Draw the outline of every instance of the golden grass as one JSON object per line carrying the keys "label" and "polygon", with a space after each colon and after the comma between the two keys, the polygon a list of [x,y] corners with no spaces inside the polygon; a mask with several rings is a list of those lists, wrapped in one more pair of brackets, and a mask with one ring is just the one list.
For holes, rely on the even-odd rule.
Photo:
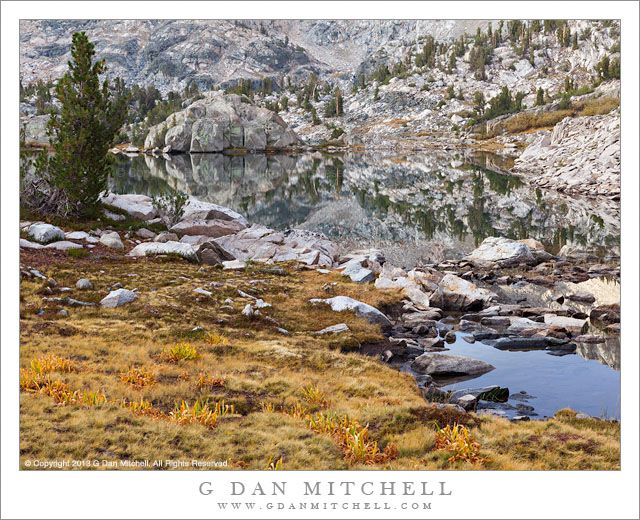
{"label": "golden grass", "polygon": [[619,98],[607,97],[601,97],[573,103],[569,109],[547,112],[543,112],[539,114],[529,113],[519,113],[493,126],[491,131],[484,134],[483,138],[488,139],[506,132],[510,134],[514,134],[538,130],[545,128],[551,128],[567,117],[589,116],[606,114],[621,104]]}
{"label": "golden grass", "polygon": [[603,97],[599,98],[587,100],[580,104],[578,108],[580,110],[579,115],[582,116],[589,116],[606,114],[620,105],[620,99],[612,97]]}
{"label": "golden grass", "polygon": [[[462,469],[473,467],[463,460],[448,461],[452,453],[437,450],[435,420],[440,428],[462,424],[482,447],[478,455],[489,460],[483,469],[619,469],[619,423],[580,419],[562,414],[548,421],[513,424],[505,420],[431,409],[424,401],[412,377],[374,359],[349,351],[354,345],[382,339],[379,328],[348,312],[337,314],[324,305],[310,305],[308,299],[346,295],[380,308],[396,304],[402,295],[354,283],[337,273],[326,274],[282,264],[288,275],[280,276],[252,267],[245,272],[229,272],[172,259],[132,259],[121,257],[98,263],[65,257],[57,263],[39,264],[37,254],[21,259],[64,285],[72,287],[80,276],[93,281],[95,289],[83,292],[83,300],[98,302],[108,287],[134,273],[140,298],[127,306],[111,309],[92,307],[75,309],[68,319],[56,319],[57,304],[43,304],[40,282],[21,280],[21,340],[20,459],[95,459],[107,461],[173,459],[229,460],[229,469],[265,469],[266,460],[285,461],[286,469]],[[245,302],[238,295],[238,289],[270,302],[274,307],[263,310],[290,332],[284,337],[272,322],[262,319],[251,321],[239,313]],[[188,344],[198,355],[186,361],[169,362],[157,355],[181,344]],[[143,367],[146,375],[153,373],[155,383],[137,386],[121,379],[133,367]],[[344,321],[352,332],[333,337],[315,335],[316,330]],[[192,292],[195,287],[212,287],[213,296],[203,303]],[[236,310],[219,309],[230,296],[239,303]],[[219,340],[211,340],[204,331],[214,331]],[[276,411],[289,410],[293,418]]]}

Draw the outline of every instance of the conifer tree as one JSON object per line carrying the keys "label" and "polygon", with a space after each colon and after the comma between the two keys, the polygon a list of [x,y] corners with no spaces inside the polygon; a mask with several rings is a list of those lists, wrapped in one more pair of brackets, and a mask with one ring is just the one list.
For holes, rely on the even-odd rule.
{"label": "conifer tree", "polygon": [[71,213],[76,216],[93,216],[99,208],[99,196],[107,187],[107,179],[110,169],[107,154],[109,148],[126,119],[127,109],[126,97],[113,98],[106,78],[101,85],[99,76],[106,71],[105,60],[91,62],[95,53],[94,44],[90,42],[84,32],[73,33],[71,51],[72,61],[68,62],[69,70],[56,85],[56,94],[61,104],[60,115],[51,112],[46,134],[50,136],[54,154],[49,156],[45,153],[40,156],[36,164],[36,171],[50,180],[53,184],[66,193]]}

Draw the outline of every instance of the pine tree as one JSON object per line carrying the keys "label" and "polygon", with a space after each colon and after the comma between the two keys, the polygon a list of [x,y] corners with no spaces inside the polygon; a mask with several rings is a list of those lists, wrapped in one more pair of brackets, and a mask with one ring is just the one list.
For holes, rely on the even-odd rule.
{"label": "pine tree", "polygon": [[573,34],[572,47],[573,50],[577,50],[578,48],[578,37],[577,32]]}
{"label": "pine tree", "polygon": [[541,106],[545,104],[544,101],[544,90],[540,87],[537,92],[535,106]]}
{"label": "pine tree", "polygon": [[125,97],[112,98],[107,79],[101,85],[99,76],[106,71],[105,59],[92,63],[92,58],[95,54],[94,44],[89,41],[84,32],[73,34],[71,51],[72,59],[69,63],[69,70],[56,85],[56,94],[61,104],[60,114],[51,113],[47,128],[47,135],[51,137],[54,154],[48,157],[45,152],[37,161],[36,171],[50,179],[52,183],[66,193],[73,215],[78,216],[93,216],[99,208],[99,196],[107,187],[107,179],[110,169],[107,155],[108,149],[126,119],[127,106]]}

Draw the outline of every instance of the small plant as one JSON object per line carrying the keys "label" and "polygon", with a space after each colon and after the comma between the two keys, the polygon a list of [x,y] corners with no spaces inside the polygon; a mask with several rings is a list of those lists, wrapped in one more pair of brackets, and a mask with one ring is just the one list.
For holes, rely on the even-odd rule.
{"label": "small plant", "polygon": [[273,457],[272,455],[269,459],[265,468],[265,470],[283,470],[283,457],[280,457],[277,461],[273,462]]}
{"label": "small plant", "polygon": [[159,356],[160,359],[172,363],[177,363],[181,360],[194,360],[199,358],[200,356],[196,349],[188,343],[180,343],[168,350],[163,349]]}
{"label": "small plant", "polygon": [[70,256],[74,258],[85,258],[89,256],[91,254],[87,250],[79,248],[72,248],[67,250],[68,257],[69,256]]}
{"label": "small plant", "polygon": [[180,221],[184,214],[185,207],[188,201],[188,196],[185,194],[176,190],[170,189],[160,195],[152,195],[152,205],[167,226],[168,227],[172,227]]}
{"label": "small plant", "polygon": [[52,371],[67,372],[77,372],[78,370],[70,359],[64,358],[49,354],[48,354],[31,361],[31,369],[40,373],[47,373]]}
{"label": "small plant", "polygon": [[329,403],[325,393],[320,390],[315,384],[311,383],[303,388],[301,392],[304,399],[311,405],[316,405],[322,408],[327,407]]}
{"label": "small plant", "polygon": [[152,408],[154,407],[151,402],[142,398],[141,398],[139,402],[133,401],[127,401],[125,397],[120,403],[120,406],[128,409],[133,413],[137,415],[141,415],[154,416],[161,414]]}
{"label": "small plant", "polygon": [[457,460],[463,460],[471,464],[485,462],[486,460],[478,455],[481,446],[470,435],[468,429],[464,426],[456,424],[452,427],[449,425],[442,429],[435,423],[437,431],[435,446],[436,450],[449,451],[455,452],[455,454],[447,460],[451,463]]}
{"label": "small plant", "polygon": [[261,408],[262,412],[269,413],[274,413],[275,411],[275,407],[273,403],[271,402],[267,402],[263,401],[262,403],[261,401]]}
{"label": "small plant", "polygon": [[226,382],[226,378],[214,377],[213,379],[208,373],[202,372],[199,377],[198,381],[196,382],[196,386],[200,389],[207,387],[216,387],[220,388],[224,387]]}
{"label": "small plant", "polygon": [[154,373],[148,369],[141,367],[128,367],[127,371],[120,372],[120,378],[123,382],[128,383],[137,389],[152,385],[156,382]]}
{"label": "small plant", "polygon": [[169,419],[182,425],[198,423],[212,429],[216,427],[218,418],[218,414],[209,407],[208,401],[197,400],[191,407],[184,401],[169,414]]}
{"label": "small plant", "polygon": [[207,332],[205,335],[205,340],[208,345],[214,346],[223,345],[223,346],[228,344],[228,339],[225,335],[215,333]]}

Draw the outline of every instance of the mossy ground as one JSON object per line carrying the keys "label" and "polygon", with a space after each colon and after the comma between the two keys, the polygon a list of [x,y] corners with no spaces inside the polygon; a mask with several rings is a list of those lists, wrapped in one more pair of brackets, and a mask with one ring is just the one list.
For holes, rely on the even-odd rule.
{"label": "mossy ground", "polygon": [[[183,400],[190,404],[199,399],[235,405],[235,413],[220,418],[212,430],[200,424],[181,425],[161,417],[137,415],[115,403],[92,406],[56,403],[51,396],[22,391],[20,403],[20,458],[24,460],[94,459],[111,461],[169,459],[230,460],[229,468],[264,469],[270,458],[283,460],[283,469],[619,469],[619,423],[594,420],[577,420],[567,411],[550,420],[515,424],[506,420],[437,410],[424,401],[411,376],[352,350],[355,345],[381,340],[381,330],[350,313],[337,314],[324,305],[309,305],[308,299],[347,295],[381,308],[395,304],[401,296],[347,281],[337,273],[325,274],[284,263],[285,276],[270,272],[258,264],[244,271],[224,271],[219,268],[195,265],[177,258],[133,259],[96,248],[88,258],[74,258],[57,251],[23,251],[20,264],[38,269],[62,286],[73,287],[72,298],[96,303],[107,294],[107,287],[119,282],[129,289],[138,288],[137,301],[115,309],[68,307],[69,317],[58,316],[59,305],[42,301],[46,287],[42,280],[22,279],[20,304],[21,368],[29,367],[31,360],[49,354],[71,359],[80,371],[50,374],[75,390],[102,391],[110,401],[148,399],[161,414],[168,414]],[[347,461],[333,437],[312,432],[304,423],[277,411],[300,402],[312,411],[322,405],[304,400],[302,389],[313,382],[329,401],[323,409],[356,418],[381,448],[394,443],[399,457],[383,464],[367,465]],[[451,452],[435,450],[436,424],[467,423],[485,461],[471,465],[463,461],[448,462]],[[158,357],[162,350],[187,341],[201,354],[198,359],[169,363]],[[155,384],[137,389],[119,377],[131,367],[142,367],[155,375]],[[250,299],[239,296],[238,289],[273,304],[262,311],[264,317],[248,318],[240,313]],[[334,336],[316,336],[314,332],[344,321],[352,331]],[[225,379],[224,386],[200,387],[196,384],[203,373]],[[94,290],[75,290],[75,281],[86,277],[94,284]],[[265,316],[273,317],[290,334],[284,335]],[[197,286],[212,292],[212,297],[192,292]],[[263,411],[263,403],[272,403],[275,412]],[[233,299],[232,309],[222,309],[227,298]],[[207,341],[206,332],[218,335],[216,341]]]}

